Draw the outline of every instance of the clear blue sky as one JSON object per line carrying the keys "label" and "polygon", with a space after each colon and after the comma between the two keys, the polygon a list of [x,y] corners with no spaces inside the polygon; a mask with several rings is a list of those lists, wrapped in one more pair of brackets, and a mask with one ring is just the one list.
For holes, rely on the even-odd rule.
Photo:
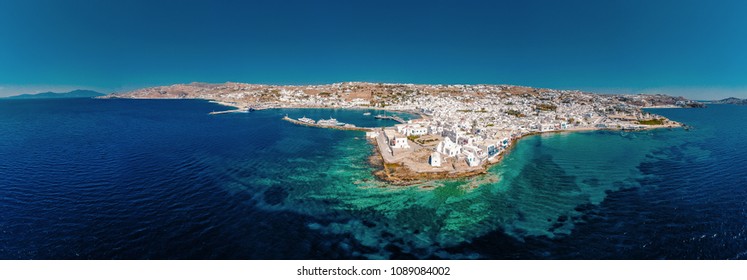
{"label": "clear blue sky", "polygon": [[79,87],[110,91],[196,81],[211,82],[233,81],[250,83],[303,84],[355,81],[423,83],[469,83],[512,84],[565,89],[581,89],[605,92],[664,92],[698,98],[732,96],[747,97],[747,1],[361,1],[156,1],[77,1],[3,0],[0,4],[0,96],[27,90],[37,91]]}

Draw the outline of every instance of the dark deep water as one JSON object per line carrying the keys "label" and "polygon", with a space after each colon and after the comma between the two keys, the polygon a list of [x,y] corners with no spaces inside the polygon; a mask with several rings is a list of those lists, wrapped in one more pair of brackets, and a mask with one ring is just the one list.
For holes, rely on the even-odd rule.
{"label": "dark deep water", "polygon": [[651,111],[694,126],[690,132],[679,129],[631,133],[601,132],[546,135],[523,138],[502,163],[493,167],[489,176],[431,183],[437,189],[387,188],[372,177],[367,158],[372,152],[362,133],[295,126],[279,119],[283,116],[321,118],[333,117],[362,126],[393,125],[361,114],[366,110],[269,110],[243,114],[207,115],[221,107],[201,100],[0,100],[0,259],[320,259],[353,258],[621,259],[712,259],[747,258],[747,153],[745,149],[747,106],[713,105],[705,109],[659,109]]}

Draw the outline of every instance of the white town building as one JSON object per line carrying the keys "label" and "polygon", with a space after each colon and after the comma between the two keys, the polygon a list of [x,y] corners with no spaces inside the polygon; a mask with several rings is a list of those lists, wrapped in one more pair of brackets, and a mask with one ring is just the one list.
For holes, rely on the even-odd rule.
{"label": "white town building", "polygon": [[444,140],[437,145],[436,150],[438,152],[447,156],[448,157],[453,157],[459,154],[461,147],[457,144],[453,142],[452,142],[450,138],[444,138]]}
{"label": "white town building", "polygon": [[384,131],[384,135],[387,141],[388,145],[392,148],[409,148],[409,146],[407,138],[403,135],[394,130],[390,129],[385,129]]}
{"label": "white town building", "polygon": [[467,152],[465,152],[466,160],[467,164],[471,167],[475,167],[480,165],[481,161],[473,152],[469,151]]}
{"label": "white town building", "polygon": [[432,152],[429,159],[429,164],[434,167],[440,167],[442,162],[441,155],[441,154],[437,152]]}

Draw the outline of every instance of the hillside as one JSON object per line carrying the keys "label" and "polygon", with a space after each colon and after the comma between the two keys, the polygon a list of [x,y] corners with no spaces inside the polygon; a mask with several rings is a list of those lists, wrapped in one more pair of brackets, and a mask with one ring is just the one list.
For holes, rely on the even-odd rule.
{"label": "hillside", "polygon": [[461,99],[480,98],[501,99],[509,97],[521,97],[534,98],[551,95],[562,101],[569,102],[590,103],[600,97],[606,99],[611,98],[623,103],[641,107],[658,107],[662,106],[681,107],[703,107],[702,103],[689,100],[683,97],[675,97],[664,95],[606,95],[577,91],[546,89],[508,85],[476,85],[398,84],[355,82],[349,82],[321,85],[268,85],[227,82],[222,84],[195,83],[153,87],[112,94],[104,98],[181,99],[203,99],[220,101],[245,106],[260,104],[270,107],[284,107],[289,102],[296,102],[321,106],[333,106],[352,103],[358,106],[386,107],[394,104],[398,104],[414,96],[453,96]]}
{"label": "hillside", "polygon": [[747,105],[747,99],[741,99],[733,97],[732,97],[724,99],[712,101],[711,103],[716,104],[732,104],[743,105]]}

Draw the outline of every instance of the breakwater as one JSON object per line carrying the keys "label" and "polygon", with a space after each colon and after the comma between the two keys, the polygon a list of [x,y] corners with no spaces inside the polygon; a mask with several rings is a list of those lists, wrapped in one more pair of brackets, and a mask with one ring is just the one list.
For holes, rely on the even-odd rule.
{"label": "breakwater", "polygon": [[307,126],[312,127],[324,128],[342,130],[362,131],[367,132],[375,130],[373,128],[344,126],[321,125],[317,124],[304,122],[297,120],[291,118],[287,116],[286,116],[281,119],[299,125]]}
{"label": "breakwater", "polygon": [[396,121],[400,123],[406,123],[406,121],[400,117],[394,115],[390,116],[386,115],[378,115],[374,117],[377,119],[387,119]]}

